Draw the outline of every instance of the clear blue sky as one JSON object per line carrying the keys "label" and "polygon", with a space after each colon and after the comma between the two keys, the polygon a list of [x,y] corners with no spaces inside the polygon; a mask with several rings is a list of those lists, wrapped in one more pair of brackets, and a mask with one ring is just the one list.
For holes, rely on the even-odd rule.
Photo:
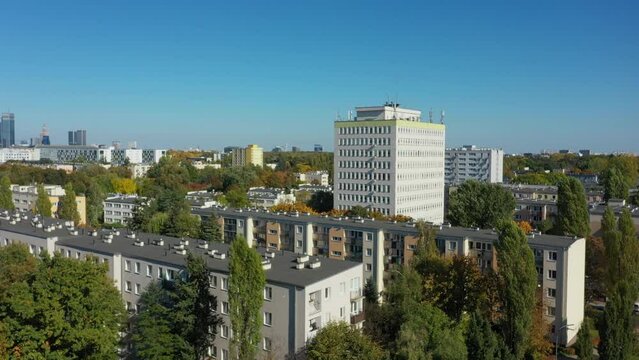
{"label": "clear blue sky", "polygon": [[0,1],[0,109],[16,112],[17,139],[34,137],[47,122],[54,143],[65,143],[67,129],[87,128],[89,143],[136,140],[144,147],[199,147],[210,148],[257,143],[268,149],[276,145],[297,145],[309,150],[315,142],[332,149],[332,120],[356,106],[380,104],[389,98],[413,109],[447,109],[447,145],[473,144],[504,148],[508,153],[563,148],[639,152],[639,6],[636,1],[411,1],[142,1],[138,0],[64,1]]}

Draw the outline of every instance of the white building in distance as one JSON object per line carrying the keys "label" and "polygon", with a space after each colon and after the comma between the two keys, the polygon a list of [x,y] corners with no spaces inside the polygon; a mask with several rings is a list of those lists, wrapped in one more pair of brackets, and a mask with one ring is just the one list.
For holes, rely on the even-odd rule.
{"label": "white building in distance", "polygon": [[304,173],[296,173],[296,179],[301,182],[305,184],[312,184],[316,185],[329,186],[329,175],[327,171],[309,171]]}
{"label": "white building in distance", "polygon": [[445,164],[445,181],[447,185],[455,185],[460,184],[467,180],[473,179],[490,183],[503,183],[503,159],[504,153],[502,149],[478,148],[473,145],[465,145],[461,147],[446,149]]}
{"label": "white building in distance", "polygon": [[0,149],[0,163],[4,163],[8,161],[40,161],[40,151],[38,148],[20,147],[13,147],[11,148],[4,148]]}
{"label": "white building in distance", "polygon": [[362,206],[385,215],[395,215],[400,214],[436,223],[442,223],[444,212],[444,173],[445,125],[422,121],[421,111],[400,108],[399,104],[387,103],[382,106],[356,108],[357,116],[351,120],[339,120],[334,122],[335,138],[334,167],[334,209],[347,210],[355,206]]}

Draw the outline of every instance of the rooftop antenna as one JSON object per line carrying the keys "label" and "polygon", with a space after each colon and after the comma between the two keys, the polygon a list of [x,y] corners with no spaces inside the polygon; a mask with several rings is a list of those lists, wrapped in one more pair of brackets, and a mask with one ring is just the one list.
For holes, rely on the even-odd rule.
{"label": "rooftop antenna", "polygon": [[442,109],[441,113],[440,124],[444,124],[445,115],[445,111]]}
{"label": "rooftop antenna", "polygon": [[432,123],[433,123],[433,117],[432,106],[429,111],[429,122]]}

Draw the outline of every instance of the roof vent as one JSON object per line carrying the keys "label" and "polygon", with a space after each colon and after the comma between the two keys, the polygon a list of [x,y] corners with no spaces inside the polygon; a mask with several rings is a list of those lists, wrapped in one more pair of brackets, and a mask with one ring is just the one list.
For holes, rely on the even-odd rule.
{"label": "roof vent", "polygon": [[180,244],[174,246],[174,249],[178,250],[182,250],[186,248],[185,247],[184,244],[180,243]]}
{"label": "roof vent", "polygon": [[112,237],[105,237],[103,240],[104,243],[108,243],[108,244],[112,243]]}
{"label": "roof vent", "polygon": [[136,234],[134,233],[130,233],[125,236],[130,239],[134,239],[136,238]]}
{"label": "roof vent", "polygon": [[304,263],[297,263],[295,267],[299,270],[304,269],[305,265]]}
{"label": "roof vent", "polygon": [[177,254],[182,255],[186,255],[187,251],[186,249],[179,249],[181,250],[177,250],[176,253]]}
{"label": "roof vent", "polygon": [[266,251],[264,255],[265,257],[270,258],[274,258],[275,256],[275,252]]}
{"label": "roof vent", "polygon": [[78,230],[72,230],[71,232],[70,230],[70,235],[78,236],[76,235],[78,235]]}
{"label": "roof vent", "polygon": [[320,267],[321,265],[321,263],[319,259],[316,259],[318,260],[309,263],[308,266],[311,269],[315,269]]}
{"label": "roof vent", "polygon": [[189,241],[184,239],[181,239],[180,241],[180,245],[187,246],[189,245]]}
{"label": "roof vent", "polygon": [[112,233],[116,236],[120,236],[120,231],[118,230],[116,230]]}
{"label": "roof vent", "polygon": [[263,270],[267,270],[271,269],[272,264],[271,263],[269,259],[266,259],[262,261],[262,266]]}
{"label": "roof vent", "polygon": [[164,240],[161,238],[157,240],[153,240],[153,242],[152,243],[157,246],[164,246]]}
{"label": "roof vent", "polygon": [[197,247],[201,249],[208,249],[208,244],[209,246],[208,242],[200,242]]}
{"label": "roof vent", "polygon": [[57,229],[62,229],[63,227],[63,225],[59,223],[57,223]]}
{"label": "roof vent", "polygon": [[300,255],[302,256],[298,256],[296,260],[298,264],[302,264],[310,260],[308,255]]}
{"label": "roof vent", "polygon": [[94,230],[95,231],[90,232],[90,236],[95,237],[97,237],[98,233],[98,232]]}
{"label": "roof vent", "polygon": [[135,246],[142,247],[146,244],[143,241],[137,240],[132,244]]}

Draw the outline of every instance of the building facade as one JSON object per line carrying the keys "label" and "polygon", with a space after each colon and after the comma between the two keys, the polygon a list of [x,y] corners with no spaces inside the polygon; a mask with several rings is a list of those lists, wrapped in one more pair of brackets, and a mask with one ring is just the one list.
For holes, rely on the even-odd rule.
{"label": "building facade", "polygon": [[10,148],[4,148],[0,149],[0,164],[8,161],[40,161],[40,150],[36,148],[22,147],[12,147]]}
{"label": "building facade", "polygon": [[8,112],[6,113],[2,113],[0,120],[0,147],[7,148],[16,145],[15,138],[15,114]]}
{"label": "building facade", "polygon": [[295,203],[296,199],[294,194],[288,194],[282,189],[269,188],[257,187],[253,187],[248,190],[247,194],[248,198],[252,205],[257,207],[264,208],[268,208],[279,204],[286,203]]}
{"label": "building facade", "polygon": [[[229,348],[232,331],[229,316],[229,244],[208,243],[194,239],[180,239],[150,234],[139,234],[108,230],[96,231],[78,230],[50,219],[38,218],[26,213],[16,214],[2,213],[0,218],[12,221],[0,221],[0,246],[16,243],[26,244],[33,254],[38,255],[44,252],[51,254],[56,252],[65,257],[81,260],[90,258],[109,265],[108,277],[112,277],[132,320],[139,309],[139,301],[142,294],[152,282],[164,280],[170,281],[182,276],[185,269],[187,251],[204,256],[209,272],[209,288],[218,301],[217,310],[222,319],[215,341],[209,348],[209,354],[212,358],[230,360]],[[305,256],[289,252],[276,252],[259,249],[266,278],[266,285],[263,290],[263,297],[261,338],[257,359],[282,359],[299,351],[329,321],[343,321],[359,327],[363,320],[363,275],[361,263],[334,260],[321,257]],[[121,356],[126,358],[128,349],[122,349]]]}
{"label": "building facade", "polygon": [[[12,194],[12,198],[15,208],[22,211],[32,211],[36,205],[38,194],[37,186],[33,185],[11,185]],[[61,199],[65,194],[64,188],[58,185],[44,185],[44,190],[46,191],[52,206],[51,211],[52,214],[57,214]],[[76,198],[77,210],[80,217],[80,225],[86,224],[86,199],[84,195],[80,194],[76,194]]]}
{"label": "building facade", "polygon": [[305,184],[309,184],[325,186],[329,186],[329,173],[326,171],[310,171],[303,173],[296,173],[296,180],[300,182]]}
{"label": "building facade", "polygon": [[137,206],[138,197],[135,195],[117,195],[109,197],[103,201],[103,217],[105,223],[114,224],[118,223],[121,224],[126,224],[133,217],[134,211]]}
{"label": "building facade", "polygon": [[[225,239],[234,239],[238,234],[261,247],[273,250],[284,250],[302,254],[327,257],[331,259],[361,262],[364,267],[364,279],[372,281],[381,292],[390,278],[389,270],[397,265],[410,263],[419,238],[418,230],[413,223],[398,223],[360,219],[338,218],[295,213],[278,213],[240,209],[215,208],[192,212],[204,218],[216,215]],[[528,238],[528,242],[535,256],[539,287],[543,292],[545,320],[557,330],[554,334],[562,344],[573,342],[583,318],[585,282],[585,239],[549,235],[531,234]],[[437,245],[441,253],[450,256],[458,255],[475,257],[481,270],[491,268],[498,271],[497,255],[493,246],[498,239],[498,234],[491,230],[480,230],[455,227],[439,226],[436,237]],[[566,323],[577,325],[572,329],[559,329]]]}
{"label": "building facade", "polygon": [[436,223],[442,223],[444,214],[444,163],[445,125],[421,121],[421,111],[400,108],[398,104],[388,103],[383,106],[356,108],[357,116],[352,120],[334,122],[335,145],[334,160],[334,209],[347,210],[355,206],[362,206],[372,211],[377,211],[385,215],[395,215],[399,214]]}
{"label": "building facade", "polygon": [[502,149],[490,149],[478,148],[473,145],[466,145],[459,148],[446,149],[445,164],[445,181],[447,185],[458,185],[470,179],[491,183],[503,183],[503,158],[504,154]]}
{"label": "building facade", "polygon": [[87,145],[86,134],[86,130],[76,130],[74,131],[69,131],[68,134],[68,145],[80,145],[85,146]]}
{"label": "building facade", "polygon": [[257,145],[252,144],[244,148],[236,148],[231,151],[231,159],[232,166],[237,166],[241,167],[250,165],[262,167],[263,165],[263,149]]}

